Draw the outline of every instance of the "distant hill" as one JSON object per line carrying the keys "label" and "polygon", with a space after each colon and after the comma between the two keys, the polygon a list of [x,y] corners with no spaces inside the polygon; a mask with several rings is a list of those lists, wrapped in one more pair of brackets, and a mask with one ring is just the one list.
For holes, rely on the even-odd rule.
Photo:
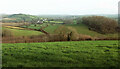
{"label": "distant hill", "polygon": [[87,16],[103,16],[111,18],[118,20],[118,15],[116,14],[97,14],[83,15],[36,15],[22,14],[15,14],[9,15],[5,14],[1,14],[0,17],[1,15],[3,19],[2,22],[5,23],[10,23],[14,22],[15,23],[28,22],[28,23],[38,21],[38,19],[42,18],[55,19],[75,19],[80,17],[81,18]]}
{"label": "distant hill", "polygon": [[27,14],[12,14],[14,15],[9,15],[8,18],[36,18],[38,16],[35,16]]}
{"label": "distant hill", "polygon": [[25,14],[13,14],[11,15],[3,16],[3,21],[2,19],[3,23],[9,22],[9,23],[13,22],[17,23],[24,22],[31,22],[36,19],[38,19],[38,16],[31,15]]}

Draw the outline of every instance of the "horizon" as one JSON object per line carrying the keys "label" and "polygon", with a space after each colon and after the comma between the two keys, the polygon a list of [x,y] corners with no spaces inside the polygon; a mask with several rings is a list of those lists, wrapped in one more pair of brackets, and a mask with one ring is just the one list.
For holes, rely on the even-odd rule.
{"label": "horizon", "polygon": [[[73,15],[80,16],[84,15],[82,16],[87,15],[119,15],[114,13],[112,14],[39,14],[34,16],[45,15],[54,15],[52,16],[57,15],[71,15],[72,16]],[[0,13],[0,15],[9,15],[20,14],[33,15],[33,14],[20,13],[7,14],[5,13]]]}

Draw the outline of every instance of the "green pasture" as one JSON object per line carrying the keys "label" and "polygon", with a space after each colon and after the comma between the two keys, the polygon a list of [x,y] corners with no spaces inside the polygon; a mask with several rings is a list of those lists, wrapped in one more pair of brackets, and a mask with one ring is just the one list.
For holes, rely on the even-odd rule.
{"label": "green pasture", "polygon": [[[5,28],[6,27],[2,28],[4,30],[5,29],[11,32],[13,36],[17,36],[15,37],[22,36],[28,36],[39,35],[43,34],[43,33],[39,31],[29,30],[23,30],[15,29]],[[9,33],[8,32],[8,34],[9,34]]]}
{"label": "green pasture", "polygon": [[25,43],[7,44],[3,43],[2,46],[2,59],[3,59],[2,63],[3,67],[117,67],[120,62],[119,58],[118,60],[119,55],[118,53],[120,52],[119,50],[120,48],[118,46],[118,41],[75,41],[77,42],[72,41],[70,42],[55,42],[31,43]]}
{"label": "green pasture", "polygon": [[92,36],[93,37],[116,37],[114,38],[118,37],[118,33],[112,34],[101,34],[97,32],[89,30],[87,26],[83,24],[69,24],[65,26],[70,27],[71,27],[76,30],[79,34],[83,34]]}

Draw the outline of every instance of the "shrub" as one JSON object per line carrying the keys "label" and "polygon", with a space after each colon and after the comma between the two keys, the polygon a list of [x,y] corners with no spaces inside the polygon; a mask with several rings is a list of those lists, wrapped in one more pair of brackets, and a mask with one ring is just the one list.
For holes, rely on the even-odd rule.
{"label": "shrub", "polygon": [[69,41],[74,40],[78,40],[79,39],[79,35],[77,31],[73,28],[71,27],[67,27],[63,25],[64,26],[60,26],[56,31],[55,29],[55,34],[56,32],[59,36],[61,40],[65,40]]}
{"label": "shrub", "polygon": [[79,35],[76,31],[72,30],[69,34],[68,32],[68,39],[70,40],[74,40],[72,41],[77,40],[79,39]]}
{"label": "shrub", "polygon": [[9,37],[13,36],[12,32],[11,31],[7,29],[3,29],[2,32],[2,37]]}
{"label": "shrub", "polygon": [[83,23],[90,27],[89,29],[95,31],[96,31],[103,34],[110,33],[115,33],[116,31],[117,25],[118,27],[117,21],[116,21],[113,19],[101,16],[90,16],[88,17],[83,17],[82,19],[82,23]]}

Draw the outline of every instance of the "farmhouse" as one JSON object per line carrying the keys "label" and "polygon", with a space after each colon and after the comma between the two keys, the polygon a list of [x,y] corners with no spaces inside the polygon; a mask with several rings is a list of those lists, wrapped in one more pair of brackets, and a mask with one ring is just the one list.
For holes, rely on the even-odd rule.
{"label": "farmhouse", "polygon": [[42,24],[44,22],[42,20],[38,20],[37,23],[38,24]]}

